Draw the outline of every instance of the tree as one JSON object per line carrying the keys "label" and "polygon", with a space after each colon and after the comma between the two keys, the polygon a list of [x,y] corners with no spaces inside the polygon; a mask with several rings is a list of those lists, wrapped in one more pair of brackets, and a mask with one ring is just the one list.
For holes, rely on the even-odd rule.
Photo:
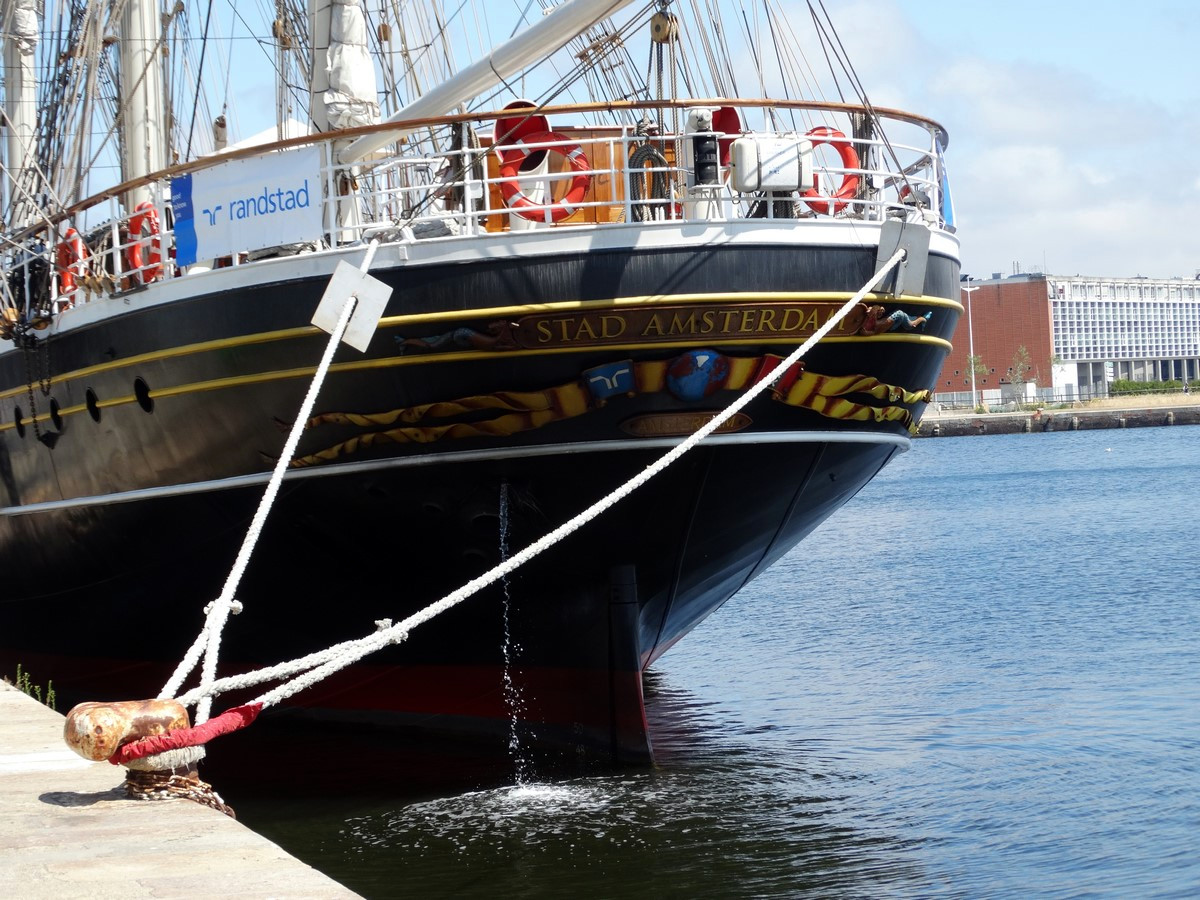
{"label": "tree", "polygon": [[1036,385],[1036,378],[1031,377],[1032,366],[1030,357],[1025,345],[1019,345],[1013,358],[1012,365],[1009,370],[1009,381],[1012,386],[1018,402],[1023,402],[1026,394],[1025,387],[1026,383],[1032,383]]}

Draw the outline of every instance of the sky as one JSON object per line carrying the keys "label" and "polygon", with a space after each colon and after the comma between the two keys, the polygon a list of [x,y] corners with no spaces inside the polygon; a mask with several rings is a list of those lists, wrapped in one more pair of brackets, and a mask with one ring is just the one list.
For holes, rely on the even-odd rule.
{"label": "sky", "polygon": [[1061,275],[1195,277],[1200,269],[1200,3],[1190,0],[1128,2],[1056,0],[958,0],[824,0],[874,104],[910,110],[940,121],[951,133],[947,157],[962,247],[963,272],[976,277],[1038,271]]}

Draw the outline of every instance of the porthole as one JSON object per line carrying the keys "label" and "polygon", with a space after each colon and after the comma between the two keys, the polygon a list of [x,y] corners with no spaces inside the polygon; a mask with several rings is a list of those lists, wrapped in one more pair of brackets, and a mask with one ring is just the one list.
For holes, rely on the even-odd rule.
{"label": "porthole", "polygon": [[51,398],[49,406],[49,411],[51,420],[54,427],[58,432],[62,432],[63,428],[63,419],[58,402],[55,398]]}
{"label": "porthole", "polygon": [[98,405],[98,397],[93,389],[88,388],[85,393],[85,402],[87,410],[93,421],[98,423],[101,419],[101,411]]}
{"label": "porthole", "polygon": [[14,408],[14,422],[16,430],[19,436],[23,438],[25,436],[26,430],[23,420],[23,412],[19,406]]}
{"label": "porthole", "polygon": [[134,383],[134,388],[135,396],[139,405],[145,412],[149,413],[153,411],[154,405],[154,401],[150,394],[150,388],[144,379],[138,377]]}

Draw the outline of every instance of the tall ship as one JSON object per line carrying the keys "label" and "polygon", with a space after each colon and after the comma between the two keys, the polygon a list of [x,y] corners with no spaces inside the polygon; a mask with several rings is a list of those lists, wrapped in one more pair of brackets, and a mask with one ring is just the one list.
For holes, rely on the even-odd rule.
{"label": "tall ship", "polygon": [[[132,0],[7,0],[3,14],[3,215],[0,242],[0,671],[22,666],[68,701],[154,696],[184,654],[226,580],[276,467],[283,479],[242,574],[221,648],[221,671],[242,672],[323,649],[401,620],[493,568],[624,484],[760,383],[767,388],[673,465],[520,567],[392,643],[288,699],[314,719],[376,722],[466,736],[520,729],[526,740],[618,762],[650,760],[642,675],[658,658],[845,503],[911,442],[960,315],[958,247],[944,157],[948,136],[935,120],[871,103],[822,4],[573,0],[567,2],[407,3],[343,0],[264,4],[261,24],[229,8]],[[827,324],[831,329],[794,365],[787,357]],[[322,357],[339,328],[347,333],[326,367]],[[887,263],[892,267],[872,290],[848,305]],[[312,412],[300,419],[309,387],[320,381]]]}

